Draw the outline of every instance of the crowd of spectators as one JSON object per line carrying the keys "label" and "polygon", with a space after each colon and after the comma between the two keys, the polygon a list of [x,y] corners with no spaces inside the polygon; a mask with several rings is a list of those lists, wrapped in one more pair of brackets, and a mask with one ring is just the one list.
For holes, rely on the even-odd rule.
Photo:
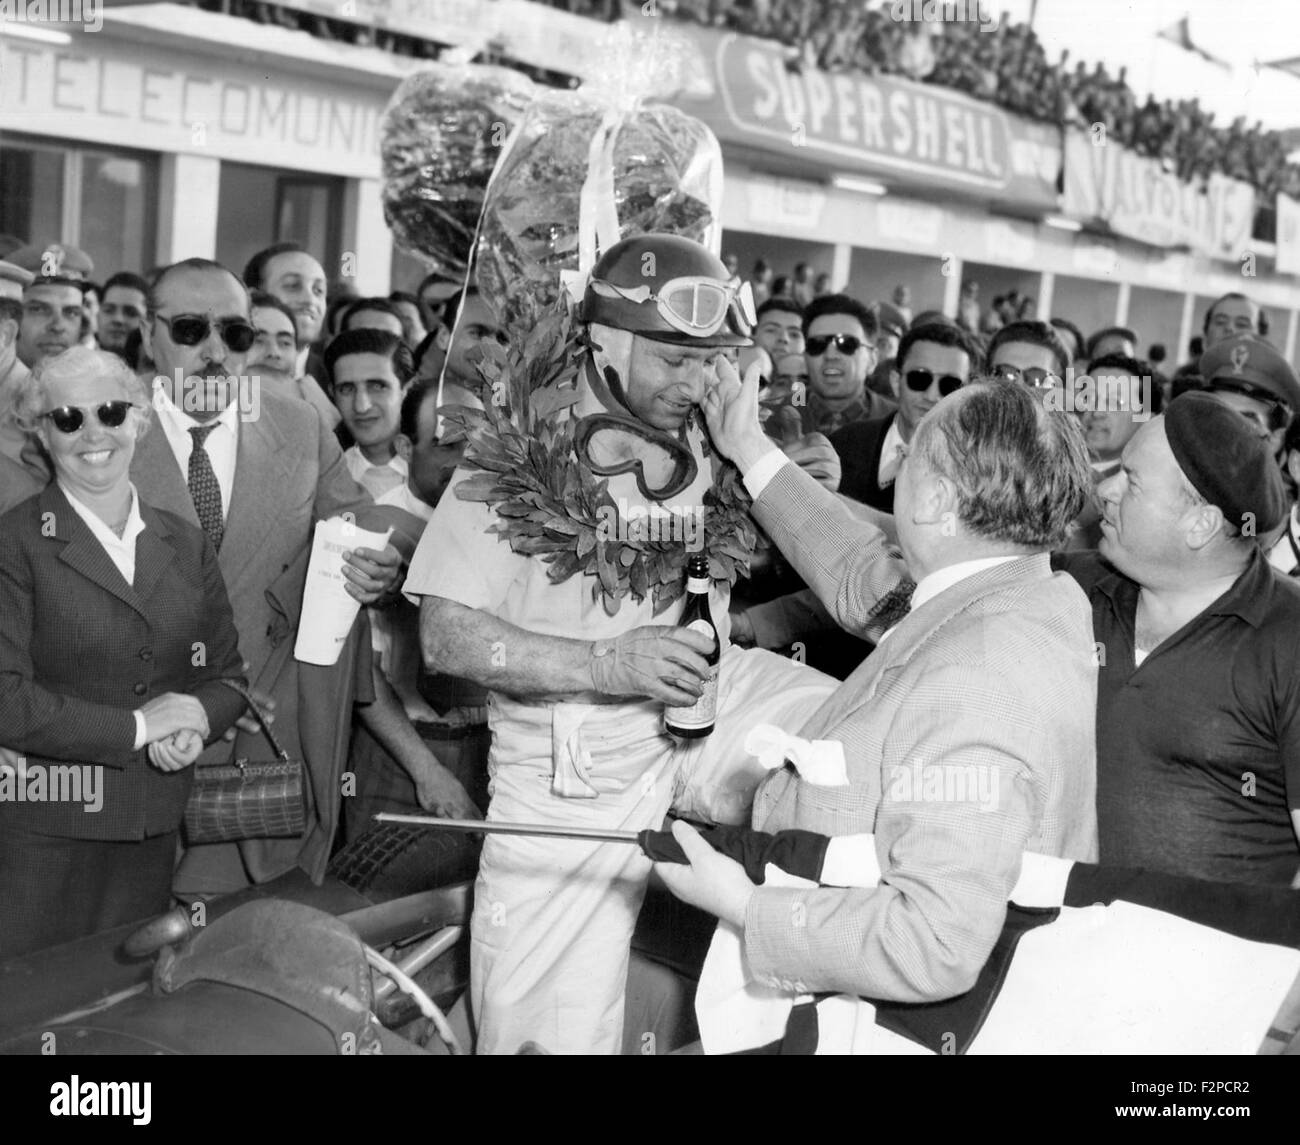
{"label": "crowd of spectators", "polygon": [[[1279,191],[1300,198],[1300,166],[1289,163],[1283,137],[1241,117],[1222,125],[1195,100],[1139,100],[1122,68],[1113,76],[1102,63],[1071,61],[1068,50],[1053,63],[1031,26],[1003,18],[995,25],[969,20],[911,22],[894,18],[894,4],[881,0],[771,0],[652,0],[656,13],[778,41],[788,47],[790,68],[814,67],[833,72],[894,75],[951,88],[1039,121],[1080,126],[1104,124],[1110,137],[1189,181],[1218,172],[1251,183],[1260,195],[1265,228],[1271,230],[1272,202]],[[412,58],[437,59],[445,47],[430,40],[350,19],[332,18],[261,0],[197,0],[197,7],[310,33],[319,38],[378,48]],[[542,0],[556,9],[609,22],[632,10],[632,0]],[[489,43],[480,56],[484,61],[507,64],[550,86],[573,86],[577,80],[509,59],[503,45]]]}
{"label": "crowd of spectators", "polygon": [[685,17],[780,41],[790,47],[792,66],[815,66],[828,71],[894,74],[955,89],[1043,122],[1088,125],[1103,122],[1112,137],[1188,180],[1218,172],[1249,182],[1269,201],[1280,191],[1300,196],[1300,167],[1287,162],[1286,148],[1279,134],[1240,118],[1222,126],[1195,100],[1138,100],[1122,67],[1113,77],[1102,64],[1071,63],[1068,50],[1053,64],[1031,26],[1002,19],[994,28],[972,21],[910,23],[894,19],[888,2],[869,7],[853,0],[665,0],[664,8]]}

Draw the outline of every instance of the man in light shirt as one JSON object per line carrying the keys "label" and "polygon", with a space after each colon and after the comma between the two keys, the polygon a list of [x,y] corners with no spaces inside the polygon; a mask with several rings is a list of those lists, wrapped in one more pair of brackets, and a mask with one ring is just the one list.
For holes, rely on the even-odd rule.
{"label": "man in light shirt", "polygon": [[[371,612],[374,702],[367,710],[366,726],[355,731],[350,763],[359,780],[356,797],[345,802],[345,822],[350,839],[365,831],[376,810],[427,811],[455,818],[477,818],[481,813],[466,789],[465,780],[478,779],[486,787],[486,714],[484,709],[461,721],[447,720],[425,702],[416,688],[420,664],[417,610],[402,600]],[[324,358],[331,391],[354,444],[343,453],[348,470],[379,504],[402,511],[404,530],[416,544],[433,509],[409,485],[411,447],[402,434],[401,416],[406,388],[415,373],[411,353],[401,338],[387,330],[364,328],[346,330],[329,343]],[[480,766],[442,747],[454,727],[483,733]],[[399,776],[407,776],[414,787],[411,797],[395,802],[382,794],[391,794]],[[454,776],[439,760],[438,749],[467,765]]]}

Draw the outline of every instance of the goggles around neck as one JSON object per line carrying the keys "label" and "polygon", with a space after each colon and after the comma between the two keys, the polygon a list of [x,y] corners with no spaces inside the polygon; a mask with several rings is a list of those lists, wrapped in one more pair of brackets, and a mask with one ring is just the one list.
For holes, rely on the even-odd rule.
{"label": "goggles around neck", "polygon": [[697,462],[685,438],[653,427],[628,414],[598,413],[583,418],[578,424],[575,435],[575,451],[596,476],[611,476],[629,472],[634,473],[639,491],[648,499],[661,502],[678,494],[693,482],[698,472]]}
{"label": "goggles around neck", "polygon": [[656,292],[646,284],[632,289],[594,278],[590,284],[596,294],[609,298],[617,297],[638,304],[654,302],[661,317],[674,329],[682,333],[698,337],[712,336],[723,328],[730,313],[733,317],[738,332],[747,336],[757,321],[749,282],[744,282],[738,286],[706,276],[684,276],[667,281]]}

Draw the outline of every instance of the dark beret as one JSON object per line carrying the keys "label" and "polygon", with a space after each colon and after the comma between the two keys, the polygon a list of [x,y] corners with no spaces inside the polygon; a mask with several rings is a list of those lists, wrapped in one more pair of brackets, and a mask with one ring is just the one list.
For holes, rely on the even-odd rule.
{"label": "dark beret", "polygon": [[1228,523],[1239,529],[1252,520],[1254,535],[1262,535],[1276,526],[1288,512],[1280,471],[1269,445],[1269,439],[1252,422],[1211,395],[1203,392],[1187,392],[1172,401],[1164,414],[1166,434],[1176,462],[1194,488],[1210,503],[1219,507]]}

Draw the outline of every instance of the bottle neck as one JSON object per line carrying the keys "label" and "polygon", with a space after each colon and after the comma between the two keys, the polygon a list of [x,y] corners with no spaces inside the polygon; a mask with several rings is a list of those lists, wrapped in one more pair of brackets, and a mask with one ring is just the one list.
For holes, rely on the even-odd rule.
{"label": "bottle neck", "polygon": [[707,595],[709,593],[711,583],[709,577],[694,578],[696,577],[688,577],[686,587],[688,593]]}

